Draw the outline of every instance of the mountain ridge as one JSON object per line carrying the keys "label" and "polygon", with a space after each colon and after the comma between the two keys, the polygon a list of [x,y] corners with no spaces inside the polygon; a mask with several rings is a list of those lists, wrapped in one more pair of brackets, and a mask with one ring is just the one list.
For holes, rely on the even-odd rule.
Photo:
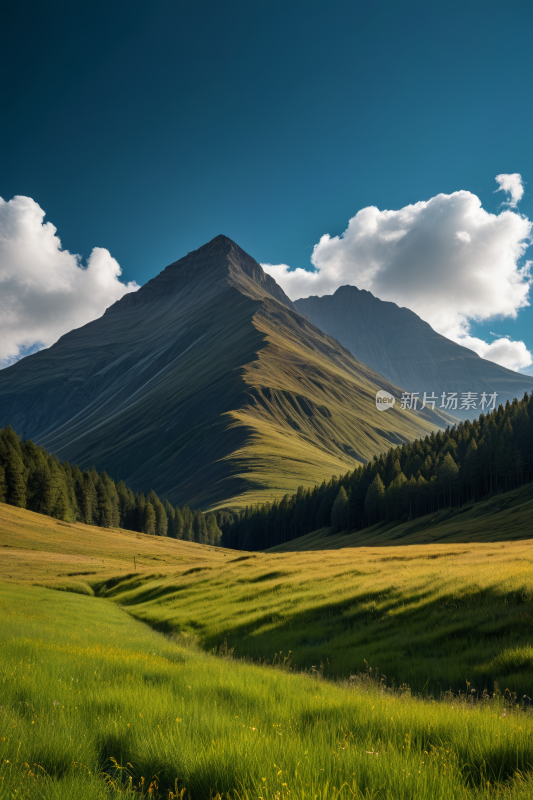
{"label": "mountain ridge", "polygon": [[31,355],[0,372],[0,426],[9,424],[24,438],[32,438],[62,459],[102,469],[136,489],[151,489],[175,503],[188,502],[204,509],[230,502],[239,505],[288,493],[301,485],[309,486],[346,470],[395,444],[426,434],[447,421],[429,411],[417,414],[395,408],[383,414],[375,408],[375,393],[379,388],[399,395],[400,390],[350,354],[343,346],[307,321],[259,264],[227,237],[220,236],[172,264],[138,290],[112,305],[102,317],[65,335],[53,347]]}
{"label": "mountain ridge", "polygon": [[[301,298],[294,303],[300,312],[315,325],[334,337],[356,357],[395,384],[401,386],[408,392],[418,392],[422,398],[424,392],[438,394],[456,392],[460,398],[461,393],[472,391],[476,394],[498,392],[497,404],[522,396],[533,389],[533,378],[512,371],[480,357],[473,351],[448,339],[437,332],[414,312],[389,301],[380,300],[370,292],[347,285],[338,288],[334,294]],[[471,419],[478,414],[458,408],[450,411],[454,416]]]}

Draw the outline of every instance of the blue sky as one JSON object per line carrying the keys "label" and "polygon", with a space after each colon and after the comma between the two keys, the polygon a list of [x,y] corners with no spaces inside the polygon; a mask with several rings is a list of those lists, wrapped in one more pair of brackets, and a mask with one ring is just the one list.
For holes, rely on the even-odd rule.
{"label": "blue sky", "polygon": [[[34,199],[56,228],[64,249],[88,259],[94,247],[106,248],[122,269],[122,279],[142,284],[168,264],[222,232],[232,238],[259,261],[308,269],[313,248],[324,234],[339,236],[361,208],[395,209],[463,189],[479,197],[486,211],[496,213],[506,196],[494,193],[498,173],[521,173],[525,186],[518,212],[533,219],[533,166],[531,131],[533,126],[531,38],[533,11],[531,2],[333,2],[119,3],[40,3],[12,4],[5,12],[1,44],[3,56],[0,196],[7,200],[18,194]],[[522,340],[533,350],[533,311],[527,307],[517,318],[473,324],[472,334],[490,339],[490,331]]]}

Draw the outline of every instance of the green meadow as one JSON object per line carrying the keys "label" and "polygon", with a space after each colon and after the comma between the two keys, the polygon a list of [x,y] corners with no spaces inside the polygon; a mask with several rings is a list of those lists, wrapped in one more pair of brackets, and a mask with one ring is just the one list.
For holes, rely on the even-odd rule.
{"label": "green meadow", "polygon": [[529,798],[533,790],[531,741],[533,733],[533,715],[506,706],[502,697],[475,704],[451,698],[444,702],[414,700],[409,693],[391,693],[370,682],[356,681],[350,686],[203,653],[186,643],[174,642],[135,620],[109,601],[36,587],[11,586],[0,588],[2,663],[0,725],[0,798],[97,798],[111,797],[261,798],[390,798],[396,800],[450,800],[454,798]]}
{"label": "green meadow", "polygon": [[453,800],[457,798],[530,798],[533,794],[533,714],[523,695],[533,696],[533,542],[526,541],[417,544],[393,547],[351,547],[295,553],[242,553],[139,534],[65,523],[2,504],[0,508],[0,798],[95,799],[110,797],[209,800],[321,800],[332,798],[375,800]]}

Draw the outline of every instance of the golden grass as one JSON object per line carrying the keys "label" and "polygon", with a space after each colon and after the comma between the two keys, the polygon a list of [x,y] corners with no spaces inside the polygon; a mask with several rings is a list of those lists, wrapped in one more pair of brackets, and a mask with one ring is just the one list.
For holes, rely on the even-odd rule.
{"label": "golden grass", "polygon": [[108,529],[77,523],[68,523],[5,504],[0,504],[0,579],[5,581],[30,582],[79,577],[85,581],[107,575],[137,571],[141,574],[157,572],[205,563],[214,563],[231,558],[232,551],[117,529]]}
{"label": "golden grass", "polygon": [[[442,536],[447,526],[449,542],[387,546],[353,546],[355,534],[344,537],[352,546],[341,547],[342,537],[332,537],[333,549],[278,553],[243,553],[121,531],[70,525],[4,505],[0,507],[0,575],[5,580],[41,583],[72,591],[92,590],[124,606],[137,618],[162,631],[188,634],[208,649],[220,646],[226,638],[239,655],[271,660],[275,653],[292,651],[293,662],[305,669],[324,661],[326,675],[343,677],[363,669],[366,661],[400,683],[409,683],[413,688],[459,686],[476,676],[486,683],[504,675],[513,688],[533,695],[533,682],[524,669],[530,662],[528,646],[533,640],[533,541],[453,542],[453,520],[427,529],[425,535]],[[531,504],[527,489],[488,501],[481,509],[476,536],[527,535]],[[475,520],[464,515],[473,532]],[[380,531],[367,534],[375,542]],[[412,534],[422,538],[422,528]],[[315,535],[327,542],[324,532]]]}

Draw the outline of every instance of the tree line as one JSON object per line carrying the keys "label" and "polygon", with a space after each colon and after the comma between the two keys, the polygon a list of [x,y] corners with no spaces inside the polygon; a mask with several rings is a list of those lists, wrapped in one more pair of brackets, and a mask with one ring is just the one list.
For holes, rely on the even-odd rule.
{"label": "tree line", "polygon": [[[0,430],[0,502],[6,503],[65,521],[77,521],[102,527],[119,527],[148,534],[171,537],[204,544],[219,545],[222,535],[215,514],[183,506],[172,506],[167,499],[161,500],[155,492],[135,493],[121,481],[115,483],[104,471],[99,474],[94,467],[83,471],[65,461],[61,462],[53,455],[29,440],[22,442],[13,429],[9,426]],[[230,517],[222,512],[221,517],[227,523]]]}
{"label": "tree line", "polygon": [[287,495],[280,500],[249,506],[234,515],[233,520],[221,520],[222,545],[235,549],[261,550],[283,543],[324,527],[330,527],[332,533],[359,530],[382,521],[408,521],[444,508],[477,501],[487,495],[515,488],[533,479],[533,397],[526,394],[522,400],[515,400],[471,422],[465,421],[416,441],[394,448],[341,477],[333,477],[310,490],[300,486],[293,496]]}

